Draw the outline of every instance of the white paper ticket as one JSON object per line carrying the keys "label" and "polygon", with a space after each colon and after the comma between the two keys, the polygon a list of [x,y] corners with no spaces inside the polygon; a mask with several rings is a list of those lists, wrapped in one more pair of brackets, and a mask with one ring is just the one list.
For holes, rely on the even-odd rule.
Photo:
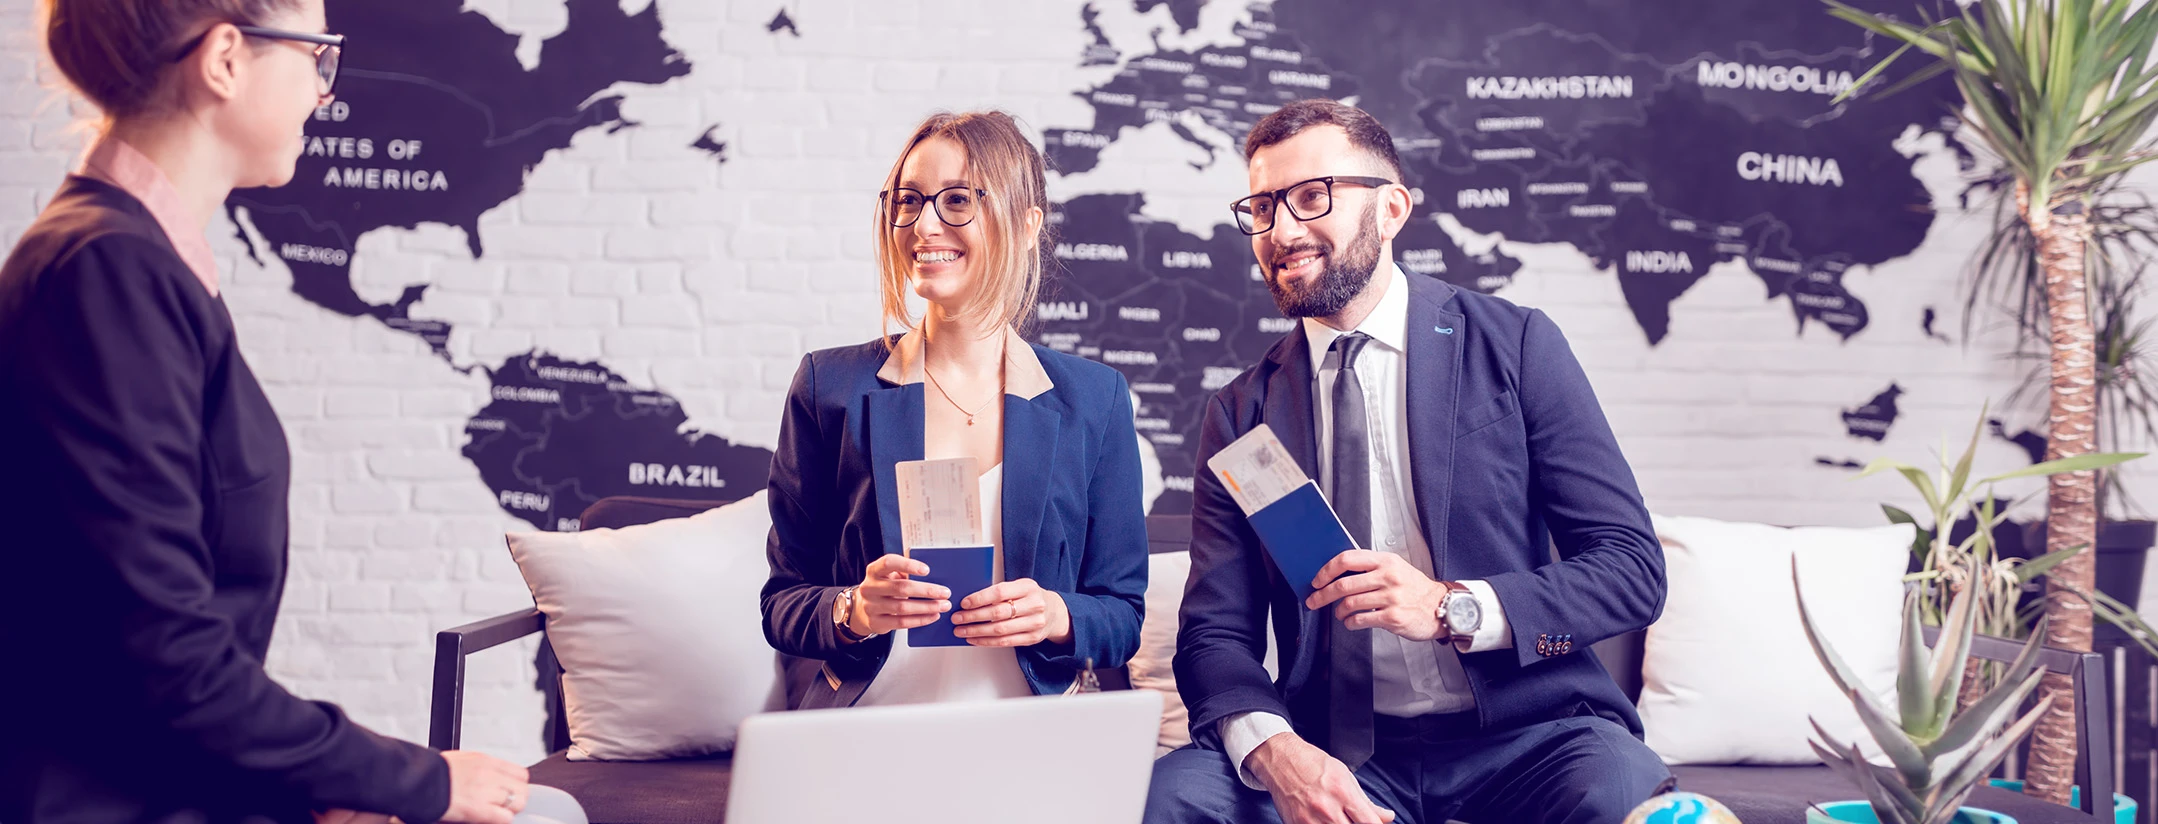
{"label": "white paper ticket", "polygon": [[896,464],[897,497],[904,547],[957,547],[981,545],[980,481],[977,461],[971,457],[900,462]]}
{"label": "white paper ticket", "polygon": [[1247,516],[1263,508],[1308,482],[1308,478],[1268,426],[1260,424],[1212,456],[1207,463]]}

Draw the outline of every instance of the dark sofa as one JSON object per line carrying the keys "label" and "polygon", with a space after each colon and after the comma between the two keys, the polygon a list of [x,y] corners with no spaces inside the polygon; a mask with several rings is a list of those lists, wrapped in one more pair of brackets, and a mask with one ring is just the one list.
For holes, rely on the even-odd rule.
{"label": "dark sofa", "polygon": [[[444,750],[458,746],[462,713],[464,657],[537,632],[542,635],[538,662],[539,684],[549,711],[543,737],[549,756],[530,767],[532,781],[560,788],[579,798],[593,824],[710,824],[723,821],[731,772],[728,755],[652,762],[569,762],[563,754],[569,743],[560,687],[560,668],[544,638],[544,617],[533,608],[439,632],[429,744]],[[1860,793],[1825,767],[1683,766],[1674,768],[1682,789],[1718,798],[1747,824],[1804,824],[1807,804],[1857,798]],[[2078,719],[2084,745],[2079,756],[2079,782],[2090,787],[2090,765],[2100,765],[2097,798],[2110,798],[2111,737],[2104,698],[2103,658],[2099,655],[2047,650],[2044,664],[2074,677],[2079,692]],[[602,500],[584,512],[580,523],[587,529],[627,526],[698,513],[722,502],[619,497]],[[2012,815],[2023,824],[2070,824],[2100,820],[2087,813],[1986,786],[1974,792],[1969,804]],[[1641,690],[1642,634],[1634,633],[1600,643],[1595,650],[1632,698]],[[1151,552],[1182,552],[1190,540],[1189,517],[1149,517]],[[2016,645],[1995,640],[1978,645],[1977,654],[2000,660],[2012,659]],[[1104,689],[1128,688],[1121,671],[1103,672]],[[814,667],[786,666],[787,671],[809,677]]]}

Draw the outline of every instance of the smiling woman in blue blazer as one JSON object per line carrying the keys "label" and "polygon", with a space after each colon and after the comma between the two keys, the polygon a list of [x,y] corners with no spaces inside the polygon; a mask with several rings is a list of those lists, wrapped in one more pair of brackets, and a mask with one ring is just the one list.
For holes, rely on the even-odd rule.
{"label": "smiling woman in blue blazer", "polygon": [[[1147,565],[1138,447],[1126,381],[1110,367],[1026,343],[1016,328],[1033,306],[1041,277],[1046,206],[1042,158],[1005,113],[933,115],[914,130],[879,196],[876,240],[885,322],[906,328],[905,334],[807,355],[795,375],[770,473],[770,578],[761,594],[766,636],[781,653],[822,662],[822,676],[794,686],[791,708],[920,703],[1062,693],[1072,690],[1084,665],[1121,666],[1138,647]],[[953,592],[909,577],[930,571],[903,553],[894,466],[904,460],[973,457],[981,468],[982,531],[996,545],[995,585],[978,593]],[[927,625],[949,611],[965,647],[911,648],[902,630]],[[907,311],[907,290],[925,300],[926,314],[917,323]]]}

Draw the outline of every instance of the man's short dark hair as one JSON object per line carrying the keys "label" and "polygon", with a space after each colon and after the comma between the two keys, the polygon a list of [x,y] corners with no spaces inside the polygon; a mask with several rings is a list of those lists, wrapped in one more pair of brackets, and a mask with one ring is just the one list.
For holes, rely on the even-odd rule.
{"label": "man's short dark hair", "polygon": [[1247,163],[1258,150],[1280,143],[1313,126],[1332,124],[1343,128],[1353,145],[1371,154],[1398,183],[1402,181],[1402,167],[1391,135],[1378,120],[1363,110],[1328,99],[1317,98],[1296,101],[1283,106],[1260,120],[1247,137],[1244,149]]}

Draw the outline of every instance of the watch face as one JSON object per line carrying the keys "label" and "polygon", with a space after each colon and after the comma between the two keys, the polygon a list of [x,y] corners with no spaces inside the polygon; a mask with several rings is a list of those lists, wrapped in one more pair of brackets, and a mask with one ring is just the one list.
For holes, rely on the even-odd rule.
{"label": "watch face", "polygon": [[1472,634],[1481,624],[1480,604],[1473,595],[1457,594],[1447,600],[1446,617],[1450,632],[1456,634]]}

